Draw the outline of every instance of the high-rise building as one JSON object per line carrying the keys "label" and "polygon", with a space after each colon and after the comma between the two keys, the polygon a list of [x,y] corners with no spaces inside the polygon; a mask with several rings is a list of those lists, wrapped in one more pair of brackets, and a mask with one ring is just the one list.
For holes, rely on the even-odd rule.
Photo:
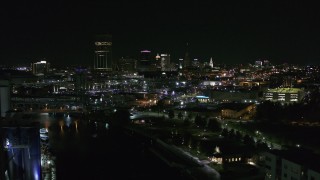
{"label": "high-rise building", "polygon": [[32,70],[33,74],[44,74],[48,72],[49,71],[50,63],[47,63],[49,62],[43,60],[43,61],[38,62],[34,63],[32,63]]}
{"label": "high-rise building", "polygon": [[156,62],[155,63],[156,69],[160,71],[161,69],[161,57],[158,53],[155,58]]}
{"label": "high-rise building", "polygon": [[140,57],[139,61],[138,66],[139,71],[149,71],[151,67],[151,51],[147,50],[144,50],[140,51]]}
{"label": "high-rise building", "polygon": [[180,69],[180,70],[184,68],[184,62],[183,64],[184,60],[185,59],[179,58],[179,62],[178,67],[179,65],[178,69]]}
{"label": "high-rise building", "polygon": [[136,69],[137,60],[133,58],[127,57],[124,58],[123,56],[122,58],[120,58],[118,65],[120,71],[126,71],[130,72],[131,71],[135,71]]}
{"label": "high-rise building", "polygon": [[199,60],[195,58],[192,62],[192,66],[196,68],[199,68],[200,64]]}
{"label": "high-rise building", "polygon": [[161,69],[162,71],[166,71],[169,70],[170,66],[170,54],[162,54],[160,55],[161,59]]}
{"label": "high-rise building", "polygon": [[94,43],[95,45],[94,64],[94,70],[101,71],[111,71],[112,69],[113,64],[112,55],[112,35],[108,34],[104,34],[102,35],[97,35]]}

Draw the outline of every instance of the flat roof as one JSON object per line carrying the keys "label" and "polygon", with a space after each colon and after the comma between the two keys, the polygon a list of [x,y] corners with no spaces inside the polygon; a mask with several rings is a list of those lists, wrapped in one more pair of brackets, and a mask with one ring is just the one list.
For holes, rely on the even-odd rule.
{"label": "flat roof", "polygon": [[304,90],[300,89],[301,88],[276,88],[274,89],[268,89],[267,92],[280,93],[298,93]]}

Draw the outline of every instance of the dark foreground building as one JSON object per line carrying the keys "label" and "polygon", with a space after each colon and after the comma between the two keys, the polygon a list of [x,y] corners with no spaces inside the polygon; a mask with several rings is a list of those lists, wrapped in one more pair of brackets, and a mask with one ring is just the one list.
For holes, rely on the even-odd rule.
{"label": "dark foreground building", "polygon": [[0,127],[0,143],[1,141],[0,152],[0,179],[4,179],[17,180],[15,179],[24,180],[36,180],[41,179],[41,154],[40,145],[39,124],[19,125],[12,123],[5,123],[1,122]]}

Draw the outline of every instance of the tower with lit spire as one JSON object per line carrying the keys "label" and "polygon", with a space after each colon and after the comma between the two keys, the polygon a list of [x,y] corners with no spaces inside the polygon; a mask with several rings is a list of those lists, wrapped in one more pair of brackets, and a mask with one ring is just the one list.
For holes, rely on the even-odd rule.
{"label": "tower with lit spire", "polygon": [[212,69],[213,67],[213,61],[212,56],[209,63],[209,65]]}

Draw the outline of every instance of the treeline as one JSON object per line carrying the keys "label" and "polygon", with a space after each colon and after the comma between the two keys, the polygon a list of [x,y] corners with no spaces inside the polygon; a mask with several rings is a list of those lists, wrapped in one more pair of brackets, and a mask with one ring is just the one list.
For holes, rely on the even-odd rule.
{"label": "treeline", "polygon": [[223,128],[221,132],[221,135],[225,138],[232,140],[235,140],[236,142],[240,142],[249,147],[253,148],[255,147],[259,149],[260,150],[264,150],[268,149],[268,145],[260,139],[257,139],[256,143],[253,138],[247,134],[241,134],[240,131],[239,131],[232,129],[228,130],[227,128]]}

